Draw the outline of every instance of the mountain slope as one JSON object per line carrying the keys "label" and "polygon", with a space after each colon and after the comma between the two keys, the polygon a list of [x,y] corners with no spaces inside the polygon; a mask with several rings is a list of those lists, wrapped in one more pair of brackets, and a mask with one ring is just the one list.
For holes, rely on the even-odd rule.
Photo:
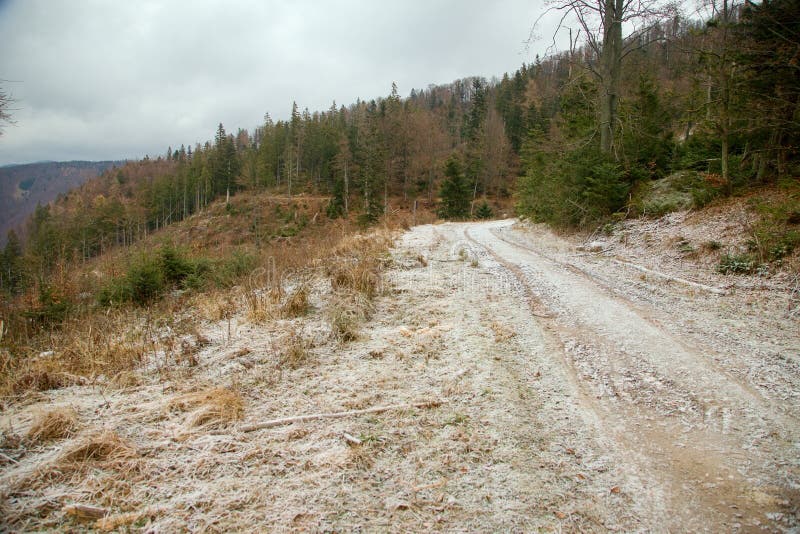
{"label": "mountain slope", "polygon": [[70,162],[44,162],[0,167],[0,245],[5,244],[8,230],[22,225],[38,204],[44,205],[56,199],[59,195],[77,187],[120,162],[110,161],[91,162],[87,161],[72,161]]}

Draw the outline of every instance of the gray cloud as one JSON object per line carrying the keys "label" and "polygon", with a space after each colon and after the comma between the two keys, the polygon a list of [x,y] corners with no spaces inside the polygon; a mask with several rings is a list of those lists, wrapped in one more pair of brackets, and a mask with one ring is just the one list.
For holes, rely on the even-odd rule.
{"label": "gray cloud", "polygon": [[471,75],[498,76],[532,60],[535,52],[542,53],[549,42],[538,42],[527,52],[523,43],[543,5],[527,0],[511,0],[501,4],[477,0],[383,2],[348,0],[316,2],[310,0],[217,2],[183,1],[148,2],[13,0],[0,4],[0,77],[15,100],[15,126],[7,126],[0,140],[0,165],[40,160],[135,158],[164,152],[168,145],[192,144],[212,138],[217,124],[222,121],[228,130],[257,126],[266,111],[275,119],[287,118],[293,100],[312,111],[329,108],[333,100],[342,105],[387,94],[394,80],[404,96],[412,89]]}

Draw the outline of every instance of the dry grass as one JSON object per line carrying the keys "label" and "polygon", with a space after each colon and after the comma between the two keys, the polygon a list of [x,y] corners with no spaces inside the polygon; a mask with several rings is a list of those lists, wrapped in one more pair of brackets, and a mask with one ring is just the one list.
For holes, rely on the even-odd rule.
{"label": "dry grass", "polygon": [[216,387],[182,395],[172,399],[168,405],[169,409],[188,413],[186,420],[186,426],[190,428],[218,428],[227,426],[231,422],[241,419],[244,412],[244,402],[239,392],[235,390],[221,387]]}
{"label": "dry grass", "polygon": [[333,291],[350,290],[356,291],[364,295],[368,298],[373,298],[379,293],[380,277],[380,271],[377,262],[372,258],[367,257],[353,260],[342,259],[335,265],[330,268],[330,277]]}
{"label": "dry grass", "polygon": [[27,441],[31,443],[40,443],[65,438],[73,435],[78,428],[78,414],[72,407],[59,407],[46,411],[40,412],[36,417],[26,436]]}
{"label": "dry grass", "polygon": [[300,317],[308,313],[310,288],[306,284],[302,284],[287,293],[279,285],[270,289],[262,288],[248,288],[245,292],[246,314],[249,321],[255,324],[262,324],[270,320],[281,318],[289,318]]}
{"label": "dry grass", "polygon": [[387,249],[392,245],[394,238],[392,232],[385,230],[377,230],[367,234],[353,234],[343,237],[331,251],[331,255],[335,257],[358,257],[362,258],[384,254]]}
{"label": "dry grass", "polygon": [[104,430],[87,436],[66,450],[59,458],[56,464],[59,469],[79,467],[88,462],[113,462],[137,458],[139,454],[136,448],[118,435],[114,430]]}
{"label": "dry grass", "polygon": [[310,342],[295,331],[292,331],[284,342],[285,347],[279,359],[278,366],[281,368],[287,367],[291,369],[296,369],[300,367],[308,361],[310,357],[309,348],[310,350]]}
{"label": "dry grass", "polygon": [[387,231],[377,231],[366,235],[357,235],[345,237],[332,251],[328,263],[328,275],[331,280],[331,286],[334,291],[345,290],[352,290],[360,293],[371,299],[378,295],[381,289],[381,282],[380,273],[385,260],[388,249],[393,243],[393,235]]}
{"label": "dry grass", "polygon": [[503,342],[508,340],[516,336],[517,334],[513,329],[496,321],[492,321],[490,327],[494,334],[495,342]]}
{"label": "dry grass", "polygon": [[333,294],[329,300],[326,312],[326,318],[331,329],[332,336],[339,341],[351,341],[357,339],[360,325],[371,317],[373,306],[370,300],[362,294],[352,291],[341,291]]}
{"label": "dry grass", "polygon": [[28,363],[11,375],[6,375],[2,389],[6,395],[11,394],[21,394],[27,391],[46,391],[66,387],[75,383],[71,378],[55,370],[48,369],[49,366],[38,363]]}
{"label": "dry grass", "polygon": [[354,235],[343,238],[333,250],[328,261],[327,273],[331,282],[332,292],[326,311],[326,318],[330,326],[332,336],[339,341],[350,341],[357,338],[360,324],[369,319],[373,310],[372,300],[382,292],[381,281],[381,270],[385,263],[385,256],[394,239],[390,232],[383,230],[364,235]]}
{"label": "dry grass", "polygon": [[299,317],[304,315],[308,312],[309,306],[309,295],[310,291],[307,285],[302,284],[289,293],[281,305],[281,315],[284,317]]}
{"label": "dry grass", "polygon": [[194,305],[201,313],[202,318],[211,321],[219,321],[228,318],[236,312],[237,306],[235,300],[230,292],[216,291],[199,294],[194,300]]}
{"label": "dry grass", "polygon": [[256,288],[246,290],[245,294],[246,312],[247,319],[252,323],[257,324],[262,324],[275,317],[277,304],[280,300],[280,296],[275,292]]}
{"label": "dry grass", "polygon": [[39,340],[40,345],[36,350],[32,346],[16,349],[15,357],[8,358],[0,371],[0,394],[9,396],[22,394],[27,391],[44,391],[82,384],[101,376],[108,378],[137,368],[154,348],[151,333],[138,327],[141,323],[131,312],[112,311],[106,314],[98,314],[89,320],[69,320],[46,339]]}

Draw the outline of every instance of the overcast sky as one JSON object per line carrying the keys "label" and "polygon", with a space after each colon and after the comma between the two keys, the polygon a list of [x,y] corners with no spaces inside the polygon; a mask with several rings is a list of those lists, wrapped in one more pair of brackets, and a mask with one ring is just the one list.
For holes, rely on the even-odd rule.
{"label": "overcast sky", "polygon": [[431,83],[442,84],[470,75],[499,76],[531,61],[550,44],[549,39],[534,42],[528,51],[524,43],[544,3],[534,0],[403,0],[390,2],[371,0],[307,1],[180,1],[0,0],[0,78],[5,91],[13,96],[15,125],[5,127],[0,142],[0,165],[47,160],[93,160],[135,158],[166,152],[168,146],[192,145],[212,139],[219,121],[229,132],[258,125],[267,111],[275,120],[287,118],[293,100],[312,111],[328,109],[334,99],[338,105],[387,95],[394,80],[402,96]]}

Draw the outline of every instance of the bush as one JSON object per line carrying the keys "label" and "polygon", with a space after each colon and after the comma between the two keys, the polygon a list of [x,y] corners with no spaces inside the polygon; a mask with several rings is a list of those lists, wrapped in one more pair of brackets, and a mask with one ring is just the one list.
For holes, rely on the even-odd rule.
{"label": "bush", "polygon": [[143,255],[130,263],[124,277],[112,281],[101,290],[98,300],[103,305],[111,305],[126,302],[132,302],[139,305],[146,305],[161,295],[165,287],[165,279],[160,260],[151,256]]}
{"label": "bush", "polygon": [[685,210],[695,207],[703,207],[722,195],[724,186],[720,180],[718,175],[685,170],[673,174],[662,179],[642,182],[638,184],[634,193],[631,205],[635,214],[657,217],[673,211]]}
{"label": "bush", "polygon": [[782,186],[783,195],[779,198],[766,199],[756,202],[755,208],[760,217],[753,230],[752,250],[758,254],[762,261],[777,261],[792,254],[796,249],[800,248],[800,230],[797,226],[796,217],[796,207],[800,201],[800,186]]}
{"label": "bush", "polygon": [[175,287],[196,289],[204,286],[204,277],[211,270],[209,262],[205,259],[193,260],[186,257],[178,250],[170,246],[164,246],[155,254],[143,254],[129,262],[125,275],[121,278],[113,280],[102,289],[98,296],[99,303],[106,306],[126,302],[132,302],[138,305],[146,305],[161,297],[165,291]]}
{"label": "bush", "polygon": [[163,272],[166,281],[175,284],[181,283],[189,277],[197,272],[197,265],[188,260],[184,257],[175,249],[169,246],[163,246],[160,253]]}
{"label": "bush", "polygon": [[722,274],[745,274],[752,273],[756,267],[756,263],[749,255],[736,255],[728,253],[721,257],[717,270]]}
{"label": "bush", "polygon": [[256,256],[245,251],[237,249],[226,259],[213,265],[213,270],[209,264],[204,267],[212,272],[210,274],[217,286],[224,287],[229,287],[233,285],[244,276],[249,274],[255,269],[257,262]]}
{"label": "bush", "polygon": [[60,295],[47,284],[42,284],[39,289],[38,304],[35,308],[23,312],[23,316],[34,320],[42,325],[51,325],[63,322],[67,315],[71,306],[69,301],[62,295]]}

